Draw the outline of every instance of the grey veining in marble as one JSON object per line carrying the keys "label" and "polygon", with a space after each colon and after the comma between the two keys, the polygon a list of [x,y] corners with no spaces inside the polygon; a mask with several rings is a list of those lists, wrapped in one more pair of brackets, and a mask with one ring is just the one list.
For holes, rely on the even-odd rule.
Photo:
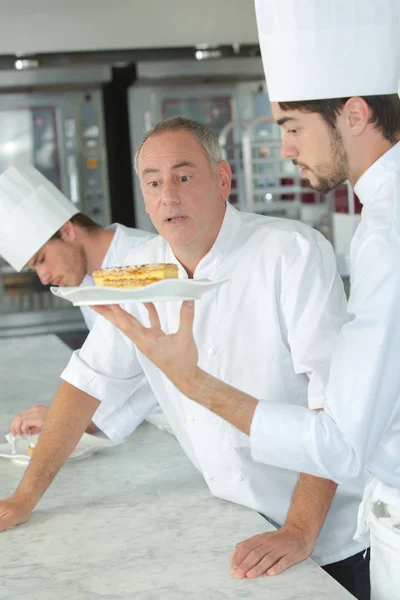
{"label": "grey veining in marble", "polygon": [[[122,445],[84,460],[66,464],[40,503],[28,523],[0,534],[0,599],[59,600],[189,600],[295,600],[352,599],[350,595],[309,559],[277,577],[262,577],[255,580],[234,580],[229,573],[230,555],[236,543],[270,527],[263,518],[246,508],[214,498],[210,494],[201,476],[187,460],[174,438],[146,423]],[[71,352],[54,336],[0,340],[0,435],[5,434],[13,414],[37,402],[48,402],[58,385],[60,373]],[[0,490],[2,498],[13,492],[23,472],[23,468],[0,458]]]}

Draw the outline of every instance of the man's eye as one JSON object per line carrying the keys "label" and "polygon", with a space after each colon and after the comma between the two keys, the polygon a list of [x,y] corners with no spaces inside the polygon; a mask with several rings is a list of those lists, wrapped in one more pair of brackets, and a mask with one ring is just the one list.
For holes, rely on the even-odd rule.
{"label": "man's eye", "polygon": [[180,181],[184,183],[189,181],[192,178],[189,176],[181,176],[179,177]]}
{"label": "man's eye", "polygon": [[159,187],[158,186],[158,182],[156,181],[152,181],[148,183],[149,186],[153,188]]}

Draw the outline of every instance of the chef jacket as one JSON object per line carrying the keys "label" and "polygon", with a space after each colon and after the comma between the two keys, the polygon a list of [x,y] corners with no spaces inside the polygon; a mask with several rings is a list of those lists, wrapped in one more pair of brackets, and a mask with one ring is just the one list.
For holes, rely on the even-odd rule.
{"label": "chef jacket", "polygon": [[[277,407],[290,403],[299,406],[322,407],[331,355],[347,313],[342,283],[337,273],[333,249],[321,234],[298,222],[241,213],[228,204],[220,232],[211,250],[199,263],[194,273],[194,279],[229,280],[196,302],[194,332],[199,354],[199,366],[214,376],[258,398],[273,398]],[[257,510],[279,524],[285,522],[298,474],[254,461],[251,456],[250,438],[220,417],[181,394],[162,372],[134,347],[129,339],[104,318],[99,318],[82,348],[74,353],[62,376],[64,380],[97,398],[104,404],[122,406],[136,389],[140,393],[144,378],[148,381],[180,444],[193,464],[201,471],[212,494]],[[362,494],[364,477],[339,487],[312,556],[321,565],[343,559],[361,550],[364,546],[352,540],[356,525],[357,510]],[[159,236],[134,249],[135,261],[146,263],[178,263],[167,242]],[[165,333],[175,332],[179,325],[181,303],[176,301],[155,303]],[[148,312],[142,304],[130,303],[123,307],[149,326]],[[188,277],[180,264],[180,277]],[[287,441],[285,453],[291,445]]]}
{"label": "chef jacket", "polygon": [[352,241],[350,250],[351,266],[351,294],[348,308],[351,318],[342,330],[334,350],[324,406],[325,412],[316,414],[298,407],[281,404],[277,407],[272,394],[264,394],[255,412],[251,430],[251,452],[254,459],[277,467],[300,470],[341,482],[357,476],[365,465],[376,478],[388,486],[386,502],[400,503],[400,141],[374,163],[358,180],[354,190],[363,205],[361,222]]}

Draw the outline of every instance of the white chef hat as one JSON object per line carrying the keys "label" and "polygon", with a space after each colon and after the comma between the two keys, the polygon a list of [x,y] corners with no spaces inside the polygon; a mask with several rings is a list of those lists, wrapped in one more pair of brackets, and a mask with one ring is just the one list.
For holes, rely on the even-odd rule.
{"label": "white chef hat", "polygon": [[357,96],[384,95],[398,92],[400,73],[400,0],[255,0],[259,38],[270,101],[277,102],[311,100]]}
{"label": "white chef hat", "polygon": [[80,212],[59,190],[31,165],[16,167],[11,165],[0,177],[0,254],[15,270],[20,271],[42,246],[74,215]]}

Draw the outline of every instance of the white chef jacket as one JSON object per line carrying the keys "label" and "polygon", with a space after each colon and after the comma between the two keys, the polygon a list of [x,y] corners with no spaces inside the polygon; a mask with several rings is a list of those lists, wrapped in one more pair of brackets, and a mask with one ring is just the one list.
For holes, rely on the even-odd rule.
{"label": "white chef jacket", "polygon": [[[101,404],[95,413],[92,419],[96,426],[112,440],[117,442],[122,440],[132,432],[149,412],[149,407],[158,407],[157,402],[148,384],[143,377],[140,393],[136,390],[134,401],[127,401],[123,406],[116,408],[111,404]],[[113,224],[106,229],[115,232],[112,241],[100,267],[107,268],[125,264],[125,260],[129,252],[145,241],[152,238],[154,234],[140,230],[126,227],[120,224]],[[92,329],[99,314],[88,306],[82,306],[81,310],[88,329]],[[92,286],[94,282],[92,276],[86,275],[80,286]],[[160,420],[164,418],[160,410],[156,408],[157,416]]]}
{"label": "white chef jacket", "polygon": [[[298,222],[241,213],[228,204],[224,221],[214,246],[196,268],[193,279],[230,280],[196,302],[194,334],[198,347],[200,368],[257,398],[273,397],[277,406],[290,402],[300,406],[321,407],[330,359],[340,328],[346,317],[346,304],[342,283],[337,273],[334,253],[329,243],[317,232]],[[181,394],[157,367],[141,354],[125,336],[105,319],[99,318],[82,348],[74,353],[62,376],[69,383],[101,400],[103,404],[121,406],[140,384],[145,374],[180,444],[193,464],[201,471],[212,494],[257,510],[280,524],[285,522],[298,475],[294,472],[257,463],[251,457],[249,437],[213,413]],[[361,498],[364,480],[360,478],[338,488],[312,557],[321,565],[343,559],[363,549],[363,545],[352,540],[356,524],[357,509]],[[165,240],[159,236],[134,249],[135,260],[142,262],[178,262]],[[180,317],[180,302],[156,303],[163,330],[167,332],[176,331]],[[131,303],[124,307],[148,326],[148,314],[143,305]],[[180,264],[180,277],[188,277]]]}
{"label": "white chef jacket", "polygon": [[300,407],[281,404],[277,407],[272,394],[264,394],[255,412],[251,430],[251,452],[254,459],[277,467],[299,470],[341,482],[358,475],[364,466],[379,480],[388,486],[386,502],[394,503],[397,496],[400,506],[400,143],[397,143],[368,169],[356,183],[355,192],[363,205],[362,218],[351,245],[351,294],[348,309],[352,319],[342,328],[333,356],[323,412],[317,414]]}

